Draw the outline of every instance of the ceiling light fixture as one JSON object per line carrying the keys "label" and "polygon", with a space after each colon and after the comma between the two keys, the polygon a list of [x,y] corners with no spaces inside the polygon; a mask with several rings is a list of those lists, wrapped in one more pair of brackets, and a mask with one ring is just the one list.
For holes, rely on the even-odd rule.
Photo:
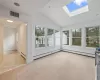
{"label": "ceiling light fixture", "polygon": [[10,20],[8,20],[6,21],[12,23],[14,21]]}

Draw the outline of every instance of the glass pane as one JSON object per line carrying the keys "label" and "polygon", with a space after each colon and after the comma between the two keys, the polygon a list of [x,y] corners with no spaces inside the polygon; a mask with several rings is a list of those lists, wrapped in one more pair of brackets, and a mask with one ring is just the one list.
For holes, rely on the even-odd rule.
{"label": "glass pane", "polygon": [[55,44],[56,46],[60,46],[60,31],[55,30]]}
{"label": "glass pane", "polygon": [[72,37],[81,37],[81,29],[72,29]]}
{"label": "glass pane", "polygon": [[47,29],[47,46],[53,46],[54,44],[54,30],[52,29]]}
{"label": "glass pane", "polygon": [[74,45],[81,46],[81,38],[72,38],[72,45]]}
{"label": "glass pane", "polygon": [[90,28],[86,28],[86,37],[97,36],[99,36],[99,27],[88,27]]}
{"label": "glass pane", "polygon": [[35,28],[35,36],[44,36],[45,34],[44,28],[45,29],[46,28],[36,27]]}
{"label": "glass pane", "polygon": [[99,37],[88,37],[90,38],[86,38],[86,46],[89,47],[99,47]]}
{"label": "glass pane", "polygon": [[45,47],[45,28],[37,27],[35,27],[35,46],[36,48],[41,47]]}
{"label": "glass pane", "polygon": [[53,35],[54,34],[54,30],[52,29],[48,29],[47,31],[47,35]]}
{"label": "glass pane", "polygon": [[62,44],[65,45],[69,45],[69,30],[65,31],[64,30],[62,34],[63,36]]}
{"label": "glass pane", "polygon": [[47,39],[47,46],[53,46],[53,37],[52,36],[48,36]]}

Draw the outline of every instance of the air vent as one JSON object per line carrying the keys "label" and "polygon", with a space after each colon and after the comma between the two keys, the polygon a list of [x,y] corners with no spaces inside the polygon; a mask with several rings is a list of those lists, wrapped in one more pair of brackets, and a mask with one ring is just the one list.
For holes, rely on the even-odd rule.
{"label": "air vent", "polygon": [[19,18],[19,13],[11,11],[10,12],[10,16],[13,16]]}

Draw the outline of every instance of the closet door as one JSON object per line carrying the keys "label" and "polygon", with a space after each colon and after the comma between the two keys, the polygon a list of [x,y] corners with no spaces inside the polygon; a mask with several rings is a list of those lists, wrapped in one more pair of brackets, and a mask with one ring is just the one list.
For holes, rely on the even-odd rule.
{"label": "closet door", "polygon": [[3,58],[3,33],[4,29],[2,24],[0,24],[0,64],[2,62]]}

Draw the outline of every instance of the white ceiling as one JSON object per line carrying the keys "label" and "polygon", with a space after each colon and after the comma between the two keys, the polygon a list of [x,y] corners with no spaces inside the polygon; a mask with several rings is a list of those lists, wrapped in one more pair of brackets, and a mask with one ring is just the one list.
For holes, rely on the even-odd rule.
{"label": "white ceiling", "polygon": [[[12,10],[19,11],[17,12],[25,13],[29,15],[34,15],[34,12],[38,12],[37,11],[48,17],[50,19],[55,23],[60,26],[63,27],[74,24],[79,23],[90,20],[96,19],[100,17],[99,14],[97,17],[96,15],[100,13],[100,8],[99,10],[100,6],[100,0],[88,0],[89,12],[84,13],[73,17],[69,17],[62,8],[64,6],[73,0],[0,0],[0,4]],[[15,2],[19,2],[21,6],[19,7],[14,6],[13,2],[14,3]]]}
{"label": "white ceiling", "polygon": [[[56,0],[56,2],[53,1],[49,4],[48,5],[51,5],[51,8],[47,8],[47,6],[42,10],[42,13],[46,15],[47,16],[57,24],[63,27],[65,27],[69,25],[76,24],[86,21],[95,19],[99,17],[100,16],[95,16],[100,13],[100,8],[99,10],[100,6],[100,3],[99,5],[100,1],[100,0],[88,0],[89,12],[84,13],[76,16],[70,17],[69,18],[68,14],[66,14],[64,10],[62,8],[66,3],[65,4],[63,3],[65,0]],[[62,3],[59,1],[63,1]],[[69,3],[68,1],[67,5]]]}

